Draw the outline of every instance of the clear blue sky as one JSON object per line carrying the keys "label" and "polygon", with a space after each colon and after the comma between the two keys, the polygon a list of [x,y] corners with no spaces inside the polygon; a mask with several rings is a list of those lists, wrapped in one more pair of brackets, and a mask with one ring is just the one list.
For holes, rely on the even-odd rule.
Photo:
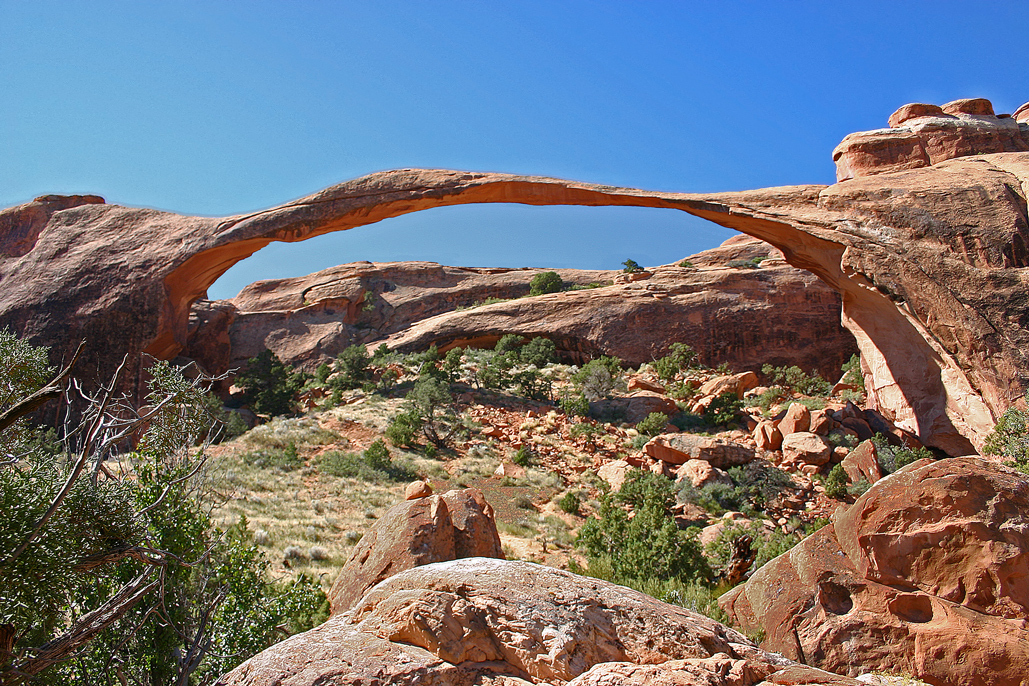
{"label": "clear blue sky", "polygon": [[[273,206],[371,171],[405,167],[433,167],[537,174],[643,188],[702,192],[833,181],[831,150],[848,132],[883,127],[891,111],[910,101],[941,103],[960,97],[989,97],[999,112],[1010,112],[1029,98],[1024,58],[1029,2],[629,2],[491,1],[233,2],[58,2],[0,0],[0,207],[47,193],[97,193],[115,203],[207,215],[227,215]],[[415,214],[297,244],[274,244],[234,268],[211,289],[211,297],[229,297],[251,280],[301,274],[353,260],[426,259],[461,265],[614,268],[628,256],[645,265],[666,263],[721,242],[730,232],[676,212],[625,208],[539,208],[493,205],[447,208]]]}

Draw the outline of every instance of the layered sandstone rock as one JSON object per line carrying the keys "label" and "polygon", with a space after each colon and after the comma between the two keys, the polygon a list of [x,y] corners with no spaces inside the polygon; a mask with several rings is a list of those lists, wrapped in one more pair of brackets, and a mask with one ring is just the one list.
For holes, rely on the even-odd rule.
{"label": "layered sandstone rock", "polygon": [[755,459],[754,450],[724,438],[682,433],[684,434],[663,434],[654,437],[644,445],[643,451],[650,457],[668,464],[681,465],[690,460],[701,460],[709,463],[714,467],[721,469],[748,463]]}
{"label": "layered sandstone rock", "polygon": [[1029,151],[1029,124],[1021,123],[1011,116],[997,117],[989,100],[979,98],[954,101],[945,105],[915,104],[904,105],[889,117],[889,128],[847,135],[832,153],[837,166],[837,180],[843,181],[857,177],[926,167],[954,158],[981,154]]}
{"label": "layered sandstone rock", "polygon": [[373,586],[385,579],[404,570],[431,563],[470,557],[504,558],[492,508],[477,489],[454,490],[441,495],[433,495],[423,482],[414,482],[421,485],[412,496],[388,510],[362,538],[341,571],[329,594],[331,609],[334,614],[347,610]]}
{"label": "layered sandstone rock", "polygon": [[[689,257],[706,266],[698,271],[671,266],[657,268],[645,281],[527,298],[531,278],[539,269],[472,269],[417,262],[347,264],[300,278],[256,282],[229,301],[199,301],[191,310],[189,343],[183,354],[215,375],[238,367],[267,347],[285,362],[312,370],[354,343],[385,343],[400,352],[421,351],[434,344],[444,351],[456,346],[492,347],[506,333],[551,338],[563,360],[579,364],[599,355],[613,355],[635,366],[664,355],[672,341],[688,342],[706,364],[742,368],[755,359],[777,365],[794,365],[832,377],[856,349],[852,336],[839,325],[839,296],[809,273],[778,261],[775,269],[728,268],[733,254],[779,255],[770,245],[745,236],[730,245]],[[612,284],[619,271],[556,270],[566,284]],[[466,309],[489,298],[509,299],[500,303]]]}
{"label": "layered sandstone rock", "polygon": [[935,462],[921,461],[879,481],[851,507],[838,511],[831,524],[757,571],[745,585],[736,588],[719,601],[736,625],[766,631],[765,647],[816,667],[851,675],[873,670],[911,674],[932,684],[1024,686],[1029,662],[1029,564],[1029,481],[1016,471],[974,458],[957,458]]}
{"label": "layered sandstone rock", "polygon": [[[609,187],[540,177],[429,170],[402,170],[372,174],[266,211],[221,219],[195,217],[74,200],[43,199],[0,212],[7,248],[0,260],[0,321],[36,344],[54,345],[55,356],[68,355],[83,337],[88,345],[82,364],[96,365],[100,379],[110,376],[127,353],[121,386],[139,395],[144,387],[144,353],[167,360],[181,354],[188,342],[190,308],[226,269],[272,241],[296,241],[431,207],[481,202],[518,202],[527,204],[626,205],[679,209],[758,238],[777,247],[791,266],[809,270],[842,294],[844,325],[854,334],[862,354],[869,402],[891,420],[929,445],[961,455],[980,447],[998,415],[1029,389],[1029,299],[1029,218],[1025,207],[1029,178],[1029,152],[1005,152],[958,157],[916,168],[855,178],[832,186],[800,186],[731,193],[694,195]],[[964,145],[966,129],[954,129],[954,150]],[[649,280],[626,285],[645,288]]]}
{"label": "layered sandstone rock", "polygon": [[373,588],[346,613],[336,615],[316,629],[287,639],[245,662],[218,681],[221,686],[278,686],[422,684],[452,685],[491,684],[565,684],[658,683],[713,686],[755,686],[759,684],[854,684],[858,682],[799,665],[757,648],[741,634],[700,615],[610,583],[528,563],[474,558],[428,565],[404,571]]}

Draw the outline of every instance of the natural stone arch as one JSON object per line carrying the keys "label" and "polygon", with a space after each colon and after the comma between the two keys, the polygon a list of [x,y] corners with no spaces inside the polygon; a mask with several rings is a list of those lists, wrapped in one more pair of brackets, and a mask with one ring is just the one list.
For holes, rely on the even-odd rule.
{"label": "natural stone arch", "polygon": [[[47,220],[44,228],[19,243],[20,257],[7,250],[2,275],[9,288],[0,301],[0,318],[47,344],[70,341],[83,334],[101,337],[104,354],[142,351],[163,359],[173,358],[185,344],[189,307],[228,268],[275,240],[291,242],[372,223],[402,214],[447,205],[494,202],[540,205],[621,205],[678,209],[763,240],[780,249],[791,265],[811,271],[842,294],[844,324],[856,337],[865,360],[871,403],[929,443],[956,455],[979,445],[992,425],[992,413],[1002,409],[1025,385],[1024,327],[1006,330],[996,313],[966,307],[949,281],[965,277],[971,289],[1003,266],[1008,286],[1023,287],[1024,265],[1003,263],[1013,233],[1026,234],[1024,198],[1003,197],[1011,176],[1026,179],[1027,155],[1009,154],[951,161],[931,168],[850,181],[830,187],[811,185],[717,194],[660,193],[528,176],[432,170],[401,170],[372,174],[266,211],[218,220],[94,204],[53,207],[53,199],[10,209],[3,214]],[[982,226],[960,232],[962,241],[973,233],[975,254],[953,257],[954,226],[969,214],[985,218]],[[950,201],[937,211],[919,200],[925,188],[940,188],[941,180],[951,185],[941,191]],[[57,276],[40,265],[66,257],[70,246],[84,255]],[[96,274],[96,265],[116,259],[124,270],[106,284]],[[37,316],[52,302],[72,309],[57,321]],[[129,319],[134,335],[119,340],[113,327]],[[980,165],[962,174],[941,173],[942,166]],[[68,325],[84,314],[108,317],[77,327]],[[914,256],[906,233],[921,241]],[[925,227],[929,224],[947,228],[936,235]],[[22,251],[25,240],[33,241],[31,250]],[[894,192],[882,194],[892,181]]]}

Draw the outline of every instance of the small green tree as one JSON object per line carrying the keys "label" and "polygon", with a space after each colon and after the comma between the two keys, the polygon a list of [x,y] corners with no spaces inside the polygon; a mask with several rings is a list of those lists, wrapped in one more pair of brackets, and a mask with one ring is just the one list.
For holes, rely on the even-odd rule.
{"label": "small green tree", "polygon": [[622,263],[624,266],[623,273],[636,273],[644,270],[642,268],[638,263],[631,259],[627,259]]}
{"label": "small green tree", "polygon": [[983,453],[992,455],[1010,458],[1005,464],[1029,475],[1029,413],[1013,406],[1003,413],[985,443]]}
{"label": "small green tree", "polygon": [[663,433],[667,424],[669,419],[664,413],[656,412],[652,412],[644,419],[637,424],[635,428],[642,436],[649,437],[655,436]]}
{"label": "small green tree", "polygon": [[602,356],[586,363],[579,371],[572,375],[572,381],[577,384],[585,398],[591,402],[598,400],[608,395],[614,388],[622,373],[620,360],[615,357]]}
{"label": "small green tree", "polygon": [[735,392],[730,391],[717,396],[712,400],[704,414],[705,420],[713,426],[724,426],[729,424],[735,420],[742,408],[743,403],[738,397]]}
{"label": "small green tree", "polygon": [[575,544],[585,553],[591,568],[598,563],[610,567],[612,580],[621,583],[628,581],[639,583],[650,580],[711,580],[711,571],[703,555],[695,530],[683,531],[676,526],[672,510],[675,503],[674,485],[667,478],[640,470],[631,470],[619,492],[602,496],[598,517],[590,520],[582,527]]}
{"label": "small green tree", "polygon": [[271,350],[267,349],[248,361],[246,367],[236,378],[236,384],[244,389],[244,402],[252,407],[255,412],[275,416],[292,414],[294,409],[294,399],[306,381],[307,375],[300,371],[291,371]]}
{"label": "small green tree", "polygon": [[438,449],[444,449],[448,447],[452,439],[463,427],[447,383],[432,377],[423,377],[416,382],[407,398],[413,411],[416,412],[421,422],[421,432],[428,441]]}
{"label": "small green tree", "polygon": [[563,282],[560,276],[554,271],[548,271],[536,274],[530,281],[530,296],[536,296],[544,294],[557,292],[561,290],[563,286]]}

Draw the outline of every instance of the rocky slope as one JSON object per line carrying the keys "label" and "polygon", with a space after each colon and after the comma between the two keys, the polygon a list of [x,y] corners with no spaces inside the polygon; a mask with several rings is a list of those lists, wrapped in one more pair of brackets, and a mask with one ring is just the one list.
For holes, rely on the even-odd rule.
{"label": "rocky slope", "polygon": [[[543,270],[454,268],[429,263],[347,264],[300,278],[256,282],[230,301],[198,301],[191,310],[189,340],[183,354],[216,375],[237,367],[267,347],[288,363],[310,370],[355,343],[378,344],[383,338],[389,347],[403,352],[423,350],[434,344],[445,350],[456,345],[493,346],[502,335],[509,333],[553,339],[563,359],[579,364],[598,355],[614,355],[635,366],[662,356],[673,341],[690,343],[705,363],[742,369],[757,362],[799,367],[828,376],[837,375],[841,364],[857,351],[853,338],[840,324],[839,296],[808,272],[788,266],[771,246],[744,236],[722,247],[688,257],[699,268],[658,267],[636,281],[527,298],[531,278]],[[626,276],[616,271],[556,270],[567,285],[612,284]],[[731,261],[761,259],[761,269],[727,266]],[[490,298],[509,300],[472,308]]]}
{"label": "rocky slope", "polygon": [[[143,381],[143,353],[170,360],[187,346],[189,308],[224,271],[273,240],[295,241],[431,207],[478,202],[517,202],[529,204],[630,205],[679,209],[764,240],[781,249],[788,264],[809,270],[842,294],[844,324],[855,336],[866,364],[871,399],[882,411],[930,444],[957,455],[980,447],[996,416],[1029,389],[1029,329],[1026,325],[1029,153],[980,146],[980,134],[1002,118],[978,113],[938,138],[965,141],[953,153],[965,155],[915,168],[858,177],[828,187],[813,185],[719,194],[659,193],[534,177],[431,170],[403,170],[373,174],[263,212],[221,219],[193,217],[101,204],[96,197],[45,198],[1,211],[0,320],[36,344],[55,345],[57,355],[68,354],[83,337],[87,340],[86,360],[96,363],[100,378],[109,377],[124,355],[129,355],[123,387],[138,389]],[[1019,136],[1025,137],[1029,122],[1016,120]],[[902,157],[887,145],[885,159]]]}

